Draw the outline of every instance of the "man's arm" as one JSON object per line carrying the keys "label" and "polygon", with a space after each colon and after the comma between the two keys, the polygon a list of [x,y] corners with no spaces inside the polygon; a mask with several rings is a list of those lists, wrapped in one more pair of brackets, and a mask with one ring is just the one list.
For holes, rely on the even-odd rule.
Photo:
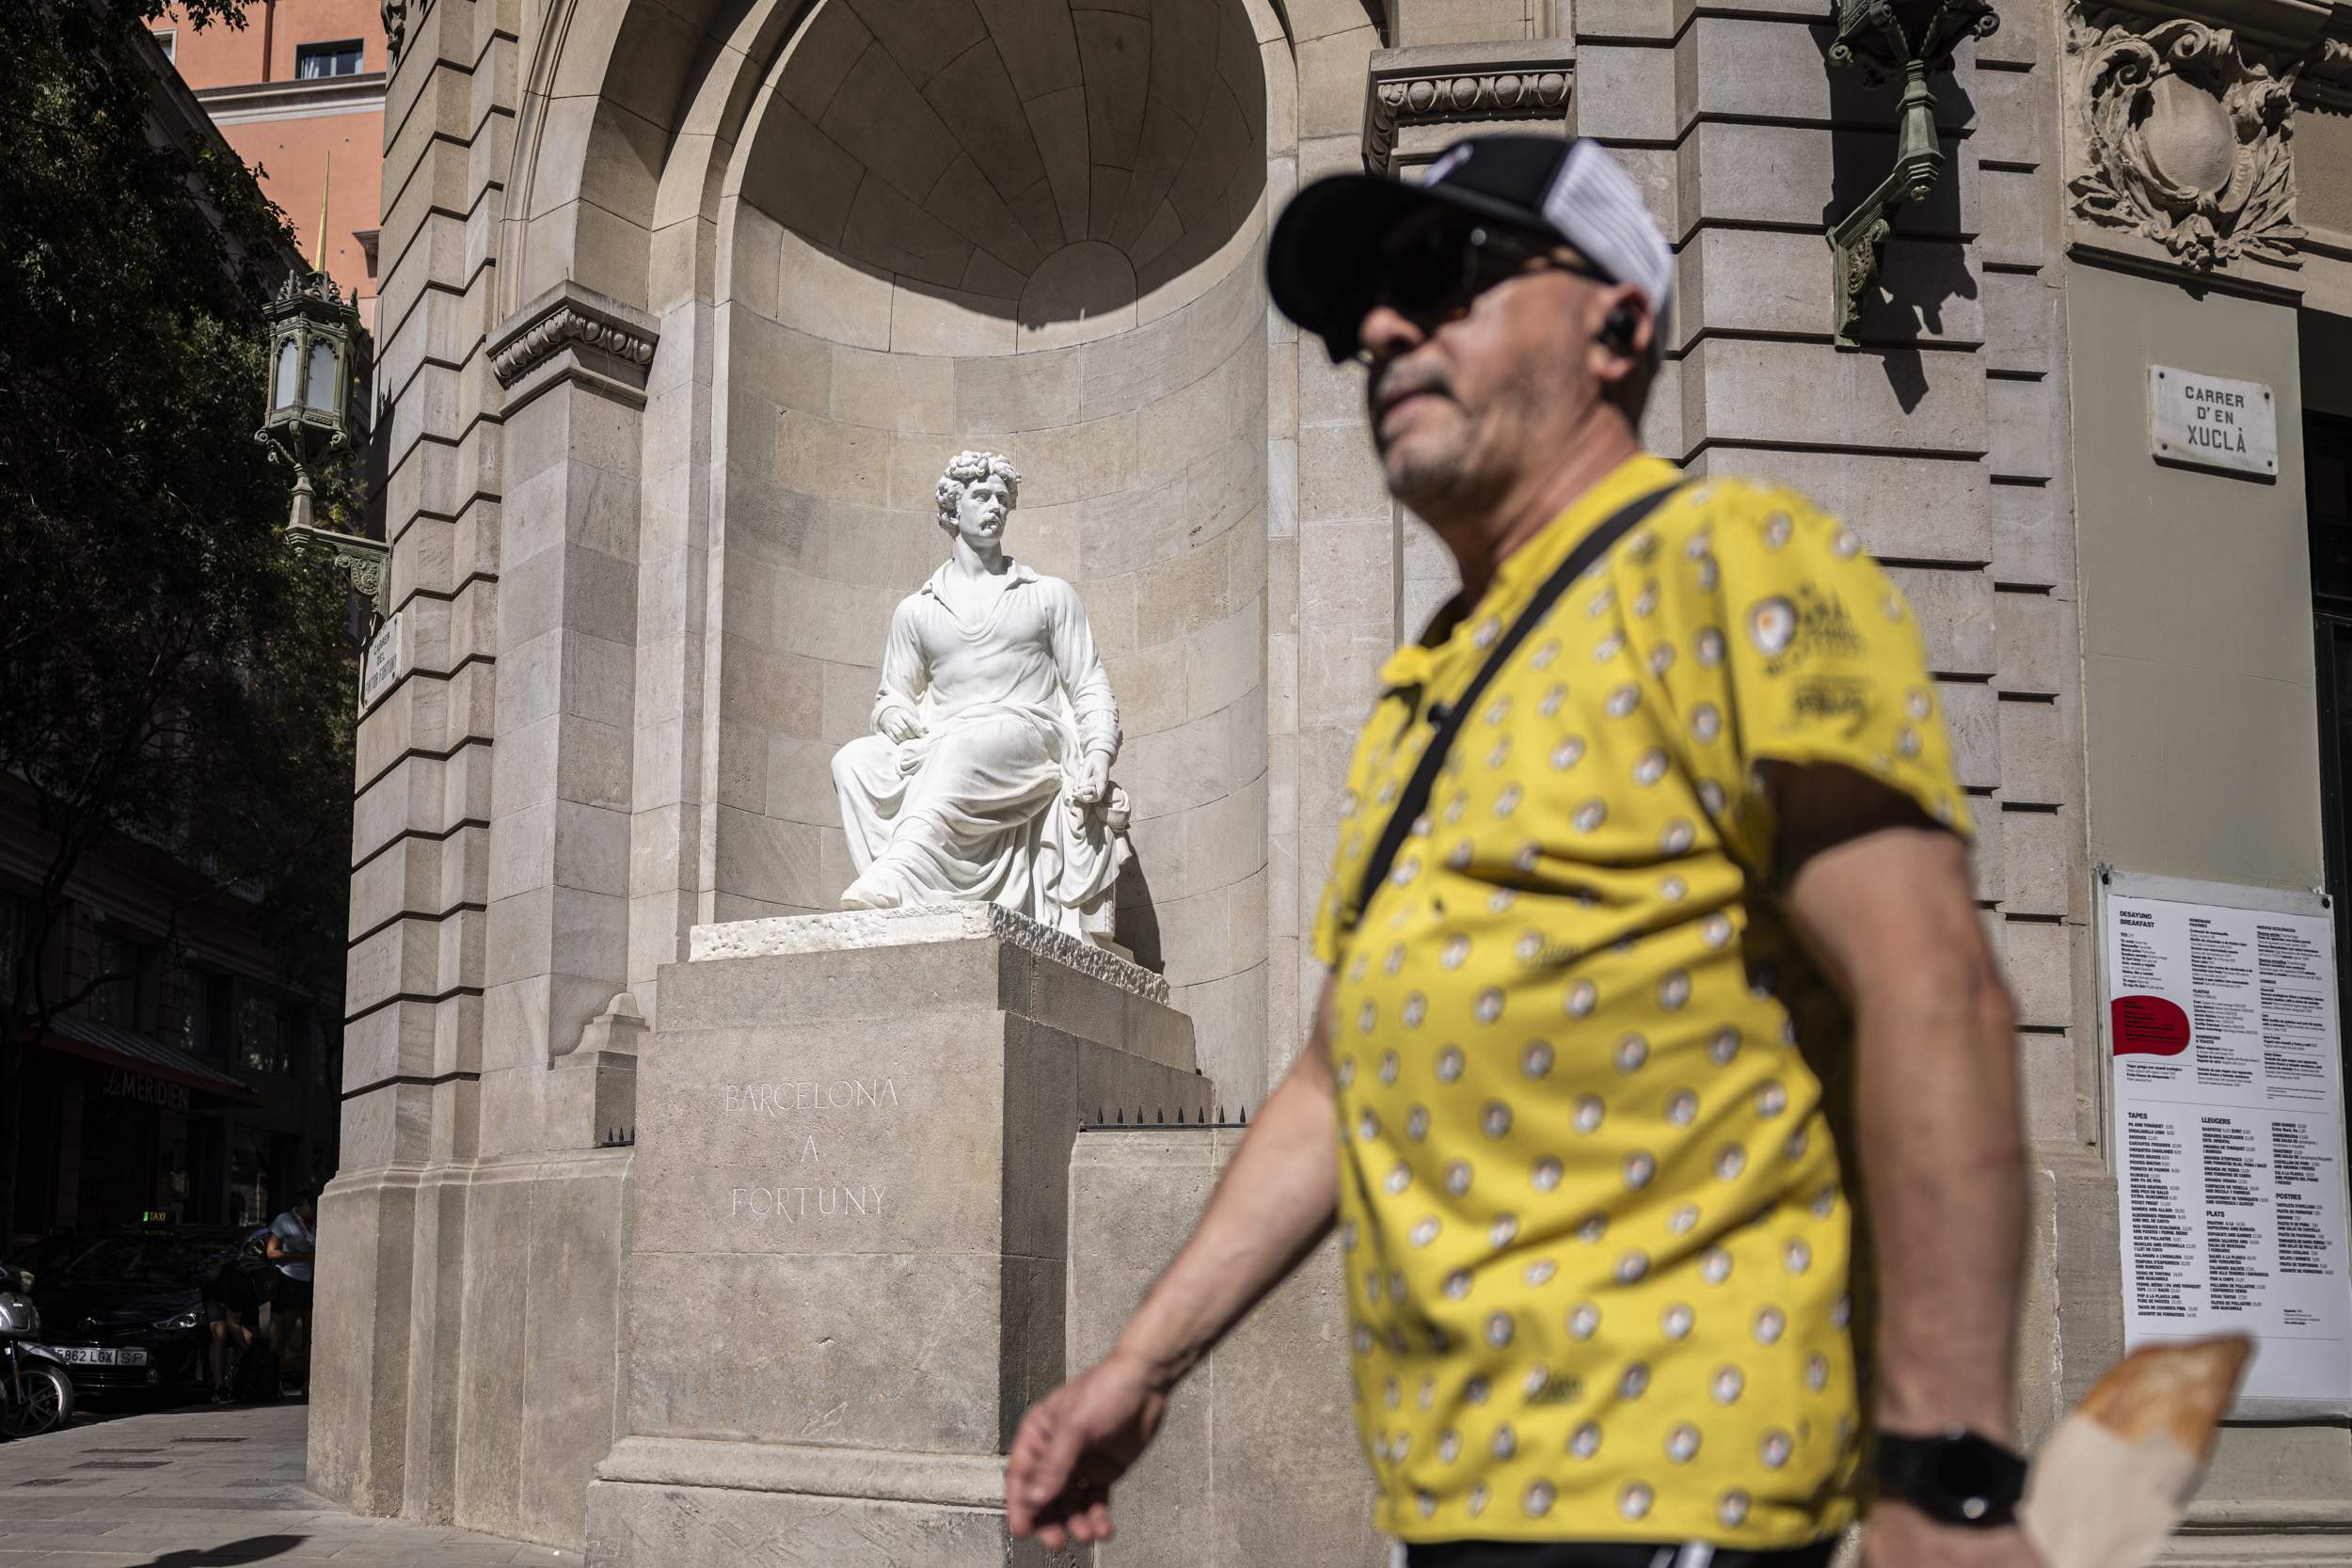
{"label": "man's arm", "polygon": [[[1963,841],[1934,827],[1875,816],[1887,792],[1841,769],[1774,781],[1787,863],[1798,866],[1785,887],[1785,904],[1854,1010],[1860,1158],[1879,1275],[1877,1425],[1909,1434],[1963,1426],[1998,1441],[2013,1442],[2014,1330],[2026,1217],[2013,1007],[1980,925]],[[1881,1504],[1864,1539],[1869,1561],[1913,1568],[2032,1561],[2016,1530],[1970,1531],[1937,1526],[1906,1506]],[[1868,830],[1840,838],[1836,824]]]}
{"label": "man's arm", "polygon": [[1187,1371],[1328,1233],[1337,1199],[1335,1101],[1327,1027],[1330,987],[1326,983],[1308,1046],[1260,1111],[1185,1245],[1136,1310],[1104,1360],[1032,1407],[1025,1417],[1007,1462],[1007,1523],[1015,1539],[1035,1534],[1047,1548],[1110,1539],[1109,1490],[1156,1433],[1170,1391]]}

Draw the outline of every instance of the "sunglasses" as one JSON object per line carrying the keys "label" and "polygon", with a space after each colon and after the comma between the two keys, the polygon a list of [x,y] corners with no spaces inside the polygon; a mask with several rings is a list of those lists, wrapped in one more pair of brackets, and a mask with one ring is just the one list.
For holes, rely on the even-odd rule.
{"label": "sunglasses", "polygon": [[1617,280],[1587,263],[1565,260],[1553,253],[1557,243],[1516,235],[1474,223],[1436,225],[1399,245],[1383,248],[1369,261],[1357,298],[1356,322],[1375,306],[1387,305],[1416,322],[1438,323],[1466,315],[1478,295],[1502,283],[1527,274],[1533,263],[1606,285]]}

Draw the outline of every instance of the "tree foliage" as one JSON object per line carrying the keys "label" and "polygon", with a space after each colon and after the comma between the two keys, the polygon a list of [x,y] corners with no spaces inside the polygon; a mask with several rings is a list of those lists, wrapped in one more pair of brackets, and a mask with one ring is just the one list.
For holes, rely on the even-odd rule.
{"label": "tree foliage", "polygon": [[[253,438],[262,402],[263,307],[294,255],[284,219],[236,158],[215,141],[157,134],[155,109],[167,88],[147,33],[165,12],[161,0],[10,0],[0,11],[0,787],[28,791],[50,847],[34,935],[56,933],[70,880],[93,851],[145,857],[183,928],[235,899],[261,921],[306,990],[340,996],[354,721],[344,583],[317,553],[297,558],[283,543],[290,477]],[[27,960],[13,977],[13,1018],[0,1047],[0,1227],[12,1218],[16,1077],[22,1051],[72,1001]],[[242,25],[235,0],[191,0],[186,24]]]}

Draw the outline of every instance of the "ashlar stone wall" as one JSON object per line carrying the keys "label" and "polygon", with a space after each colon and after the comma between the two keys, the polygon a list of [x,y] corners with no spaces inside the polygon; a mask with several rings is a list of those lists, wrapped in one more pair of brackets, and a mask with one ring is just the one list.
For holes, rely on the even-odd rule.
{"label": "ashlar stone wall", "polygon": [[[2097,1063],[2087,957],[2075,577],[2057,146],[2062,44],[2055,6],[2020,3],[1937,90],[1947,167],[1934,198],[1902,213],[1855,352],[1833,348],[1826,228],[1886,170],[1894,99],[1828,67],[1826,7],[1761,0],[413,0],[388,103],[381,352],[400,677],[360,726],[342,1170],[327,1197],[311,1483],[355,1506],[576,1544],[586,1480],[618,1429],[629,1152],[594,1147],[629,1102],[635,1053],[695,923],[825,908],[849,879],[824,763],[866,720],[889,608],[944,556],[930,488],[955,450],[999,446],[1027,473],[1012,549],[1076,584],[1108,654],[1130,739],[1119,770],[1142,813],[1119,937],[1166,970],[1224,1103],[1254,1103],[1295,1052],[1320,976],[1301,940],[1331,844],[1344,759],[1382,657],[1452,589],[1449,562],[1388,499],[1370,452],[1360,381],[1265,310],[1260,265],[1265,225],[1304,177],[1413,159],[1486,114],[1416,119],[1375,150],[1367,83],[1381,72],[1550,73],[1569,90],[1524,118],[1607,140],[1633,170],[1680,255],[1679,306],[1645,436],[1695,475],[1758,474],[1801,484],[1851,519],[1919,605],[1981,832],[1979,893],[2021,998],[2038,1167],[2028,1426],[2113,1349],[2112,1183],[2095,1155]],[[1105,1315],[1138,1280],[1090,1296]]]}

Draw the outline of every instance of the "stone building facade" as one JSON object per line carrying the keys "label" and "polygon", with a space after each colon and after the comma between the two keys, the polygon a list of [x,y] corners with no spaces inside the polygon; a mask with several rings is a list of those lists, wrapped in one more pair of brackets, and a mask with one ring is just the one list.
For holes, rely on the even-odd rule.
{"label": "stone building facade", "polygon": [[[1469,127],[1540,127],[1603,139],[1635,174],[1680,257],[1677,310],[1645,435],[1693,475],[1766,474],[1805,488],[1854,523],[1920,610],[1978,820],[1979,893],[2019,999],[2037,1175],[2023,1413],[2040,1433],[2121,1348],[2118,1220],[2090,921],[2095,866],[2298,890],[2341,863],[2314,647],[2303,432],[2352,408],[2352,7],[2317,0],[2210,0],[2141,8],[2013,0],[1935,76],[1924,124],[1941,165],[1844,320],[1826,235],[1896,165],[1899,88],[1833,60],[1838,17],[1809,0],[405,0],[387,104],[378,323],[398,662],[360,729],[342,1174],[326,1196],[311,1483],[355,1505],[570,1545],[591,1539],[590,1481],[643,1415],[628,1303],[663,1286],[623,1129],[695,927],[826,910],[850,877],[824,764],[866,721],[889,609],[936,561],[930,486],[950,452],[998,447],[1026,474],[1011,549],[1080,589],[1125,713],[1136,866],[1120,893],[1119,940],[1165,980],[1218,1102],[1254,1105],[1295,1052],[1319,978],[1300,939],[1339,813],[1339,775],[1377,661],[1450,592],[1448,561],[1384,494],[1356,380],[1266,310],[1260,267],[1268,220],[1301,180],[1345,167],[1411,170]],[[1216,1543],[1209,1560],[1370,1561],[1347,1465],[1268,1440],[1341,1312],[1308,1278],[1187,1418],[1202,1465],[1165,1518]],[[1070,1159],[1068,1345],[1082,1354],[1139,1289],[1145,1241],[1173,1244],[1224,1134],[1078,1135]],[[2233,1427],[2178,1560],[2317,1564],[2352,1550],[2352,1453],[2341,1422]],[[2265,483],[2152,462],[2141,389],[2156,363],[2264,383],[2278,396],[2279,470]],[[1318,1535],[1271,1479],[1322,1476],[1340,1502]]]}

